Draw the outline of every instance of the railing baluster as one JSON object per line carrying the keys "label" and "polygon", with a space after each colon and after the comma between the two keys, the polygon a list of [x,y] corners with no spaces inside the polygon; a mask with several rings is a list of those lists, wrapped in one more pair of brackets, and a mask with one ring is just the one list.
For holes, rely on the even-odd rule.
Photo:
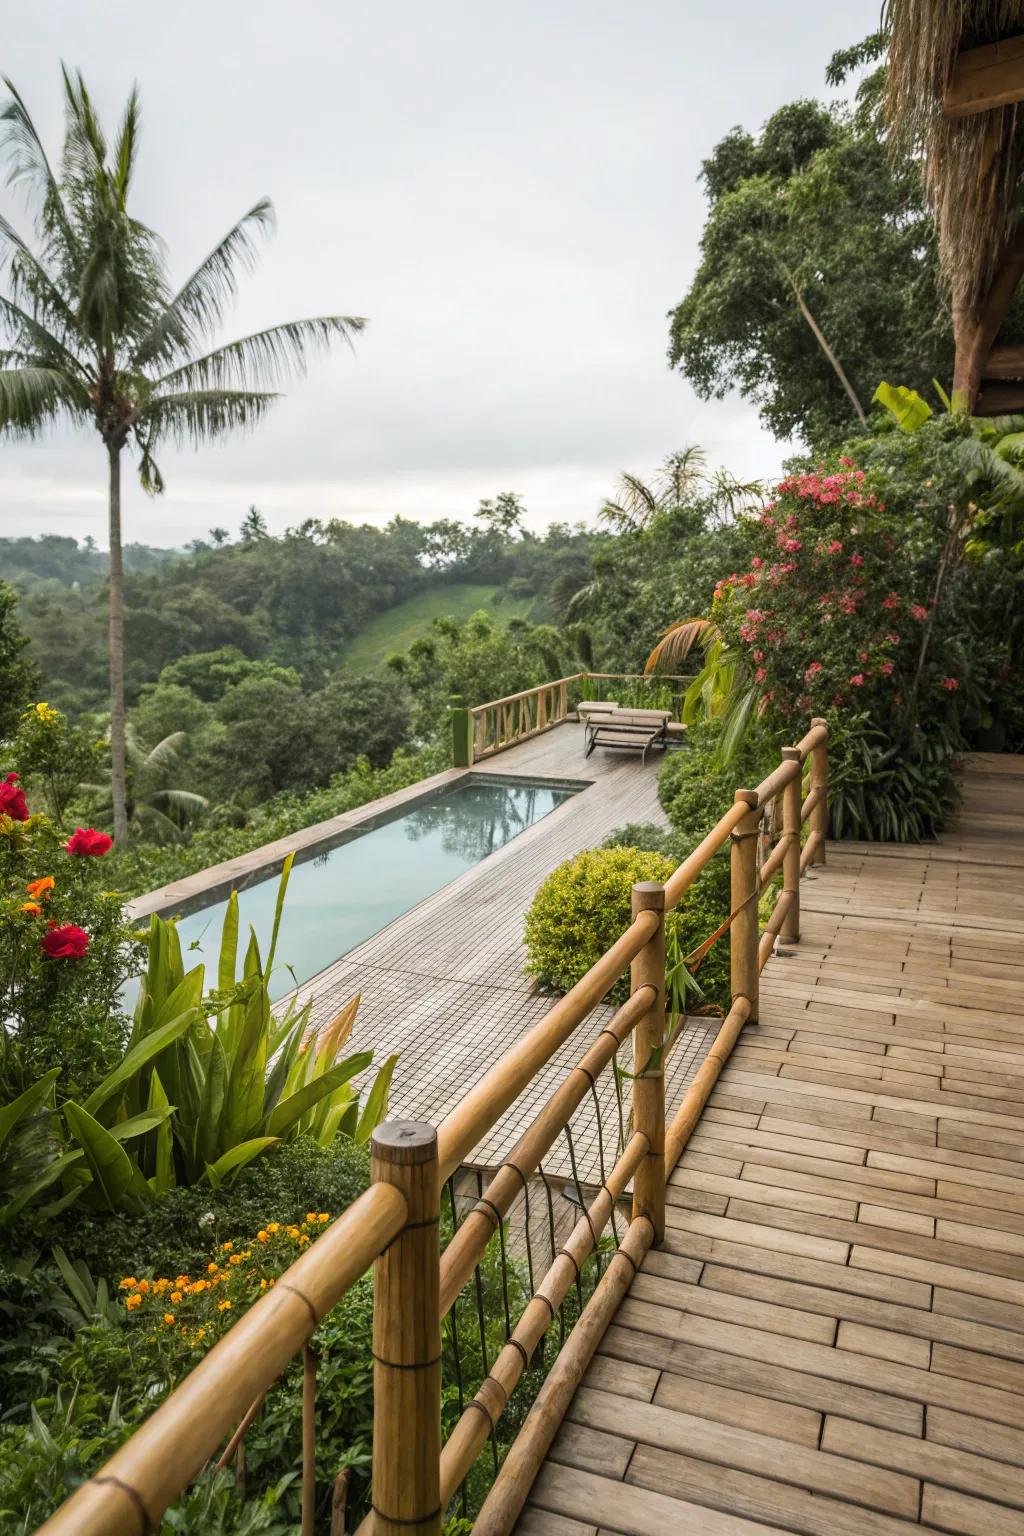
{"label": "railing baluster", "polygon": [[785,747],[781,754],[783,762],[793,762],[799,765],[793,777],[782,792],[782,833],[785,843],[783,858],[783,891],[790,897],[779,935],[779,943],[796,943],[800,935],[800,848],[802,775],[799,768],[802,761],[800,750],[795,747]]}
{"label": "railing baluster", "polygon": [[749,810],[731,834],[731,910],[736,914],[731,927],[730,977],[732,998],[746,997],[750,1004],[749,1022],[757,1023],[759,983],[758,956],[759,939],[757,902],[758,882],[757,847],[759,815],[757,791],[737,790],[734,797],[736,804],[745,804]]}
{"label": "railing baluster", "polygon": [[810,816],[810,831],[819,833],[814,851],[810,861],[812,865],[824,865],[826,861],[826,840],[828,832],[828,794],[829,776],[828,753],[828,723],[824,718],[817,717],[812,720],[812,727],[823,726],[826,730],[825,739],[812,749],[810,787],[819,791]]}
{"label": "railing baluster", "polygon": [[301,1536],[315,1536],[316,1482],[316,1388],[318,1355],[307,1342],[303,1350],[302,1435],[301,1490]]}
{"label": "railing baluster", "polygon": [[633,1219],[645,1215],[652,1223],[657,1243],[663,1239],[665,1224],[665,1169],[664,1162],[665,1106],[664,1075],[665,975],[664,885],[654,882],[638,882],[632,886],[632,911],[634,919],[642,911],[655,911],[659,916],[658,927],[631,964],[631,993],[647,986],[655,990],[651,1005],[636,1026],[633,1037],[633,1115],[634,1129],[647,1137],[647,1152],[634,1177]]}
{"label": "railing baluster", "polygon": [[388,1121],[379,1126],[372,1136],[371,1181],[395,1185],[406,1199],[406,1224],[374,1264],[373,1351],[374,1355],[373,1500],[374,1536],[440,1536],[442,1519],[440,1492],[441,1418],[441,1338],[439,1314],[439,1229],[440,1195],[437,1137],[433,1127],[420,1121]]}

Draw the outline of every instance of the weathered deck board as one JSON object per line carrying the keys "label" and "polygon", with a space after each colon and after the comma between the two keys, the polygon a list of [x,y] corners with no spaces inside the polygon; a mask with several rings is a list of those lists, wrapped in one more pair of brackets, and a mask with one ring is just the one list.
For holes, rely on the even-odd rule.
{"label": "weathered deck board", "polygon": [[924,848],[829,844],[828,864],[803,883],[802,942],[771,960],[762,977],[761,1023],[746,1029],[670,1182],[666,1241],[648,1255],[577,1394],[519,1525],[521,1534],[563,1531],[562,1520],[602,1533],[776,1530],[894,1536],[914,1530],[1010,1536],[1024,1525],[1024,762],[980,755],[968,767],[959,817],[938,844]]}

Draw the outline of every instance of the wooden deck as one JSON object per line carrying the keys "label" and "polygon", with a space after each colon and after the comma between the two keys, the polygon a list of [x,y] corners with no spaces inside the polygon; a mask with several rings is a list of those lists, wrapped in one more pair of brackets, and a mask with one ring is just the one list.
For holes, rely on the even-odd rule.
{"label": "wooden deck", "polygon": [[779,1530],[825,1536],[899,1536],[914,1529],[979,1536],[1021,1536],[1024,1521],[1024,761],[980,756],[969,766],[960,817],[940,843],[926,848],[829,845],[827,866],[802,883],[802,941],[763,972],[760,1024],[747,1027],[670,1183],[667,1240],[648,1255],[588,1371],[518,1525],[519,1536],[682,1536],[734,1536]]}

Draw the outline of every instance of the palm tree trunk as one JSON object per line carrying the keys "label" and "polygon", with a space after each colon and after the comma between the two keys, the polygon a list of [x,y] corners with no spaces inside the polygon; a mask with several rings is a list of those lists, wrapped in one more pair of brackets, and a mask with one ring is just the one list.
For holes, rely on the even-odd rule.
{"label": "palm tree trunk", "polygon": [[109,652],[111,719],[110,724],[113,821],[114,842],[125,842],[128,835],[126,776],[124,657],[123,576],[120,481],[120,446],[108,442],[109,478]]}

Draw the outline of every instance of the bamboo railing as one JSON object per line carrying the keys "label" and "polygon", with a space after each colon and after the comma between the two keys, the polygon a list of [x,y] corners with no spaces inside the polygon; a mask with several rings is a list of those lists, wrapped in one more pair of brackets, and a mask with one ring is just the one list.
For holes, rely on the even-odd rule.
{"label": "bamboo railing", "polygon": [[[564,1300],[632,1184],[630,1222],[549,1371],[476,1519],[474,1536],[508,1536],[588,1364],[641,1262],[664,1232],[665,1186],[741,1031],[758,1018],[759,976],[777,940],[799,941],[801,872],[826,858],[829,727],[817,719],[798,745],[783,750],[779,766],[753,790],[737,790],[733,804],[664,884],[635,885],[630,926],[574,987],[490,1069],[438,1128],[418,1122],[387,1121],[373,1134],[372,1186],[288,1269],[117,1453],[44,1524],[40,1536],[145,1536],[227,1439],[222,1465],[238,1444],[259,1402],[297,1353],[304,1353],[302,1536],[314,1536],[316,1359],[308,1343],[318,1323],[372,1263],[374,1278],[374,1395],[372,1508],[358,1536],[440,1536],[448,1504],[488,1439]],[[515,1201],[617,1050],[632,1040],[632,1128],[616,1162],[552,1262],[446,1442],[441,1444],[441,1325]],[[706,1057],[669,1120],[665,1103],[666,1001],[665,918],[725,844],[731,847],[731,910],[720,931],[730,933],[732,1004]],[[628,966],[631,996],[600,1029],[527,1127],[442,1254],[438,1243],[442,1186],[607,994]],[[762,824],[781,805],[781,831],[775,849],[759,863]],[[764,932],[759,934],[758,899],[781,873],[783,886]]]}
{"label": "bamboo railing", "polygon": [[466,708],[460,700],[452,700],[452,719],[455,766],[469,766],[546,732],[571,719],[574,708],[573,693],[583,698],[590,683],[626,682],[643,683],[650,688],[662,684],[690,684],[692,677],[666,674],[623,674],[581,671],[481,705]]}

